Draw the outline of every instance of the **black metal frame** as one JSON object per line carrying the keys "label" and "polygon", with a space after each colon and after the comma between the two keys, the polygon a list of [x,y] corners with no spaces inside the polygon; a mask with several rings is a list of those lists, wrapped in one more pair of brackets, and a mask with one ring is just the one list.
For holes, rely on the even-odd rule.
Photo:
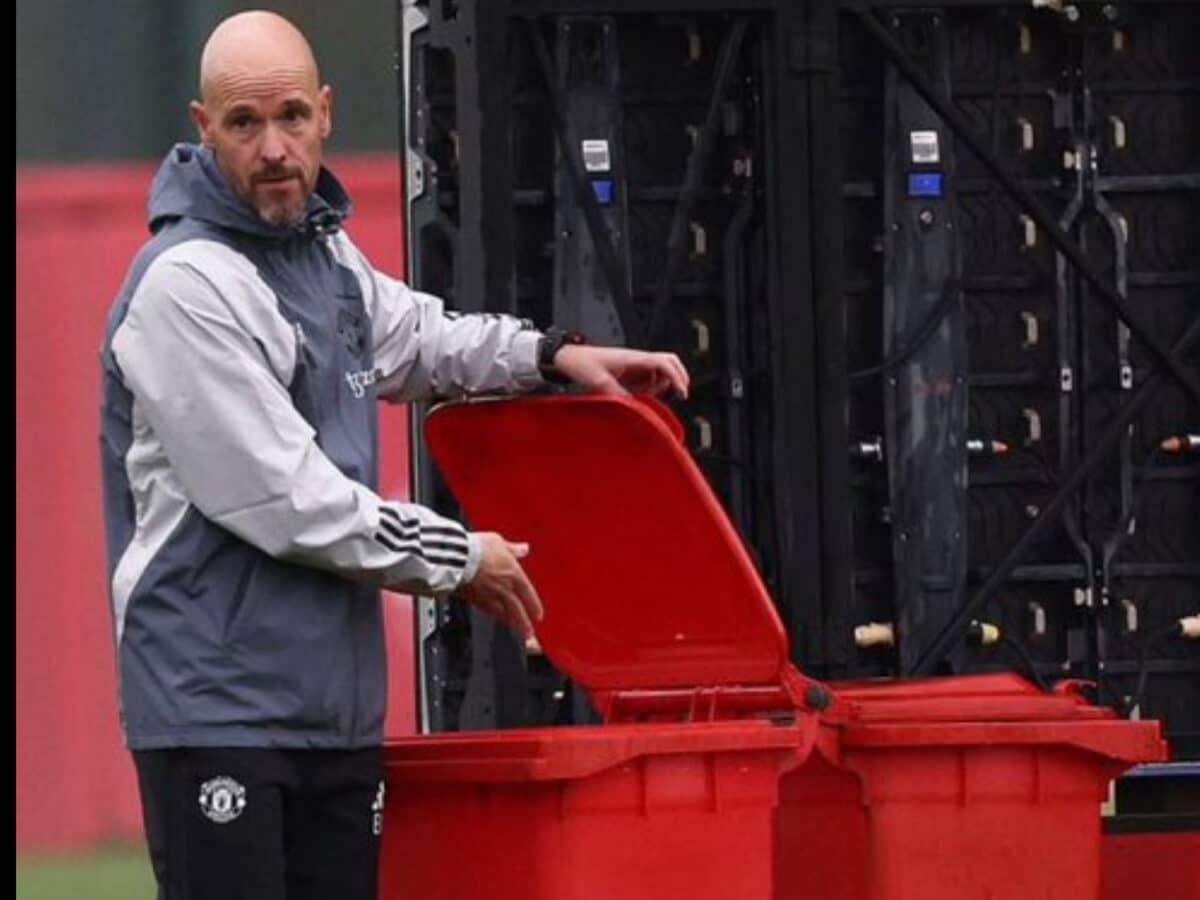
{"label": "black metal frame", "polygon": [[[726,236],[725,307],[731,313],[737,305],[737,273],[749,265],[735,237],[751,213],[765,218],[767,300],[771,324],[770,381],[788,389],[771,391],[769,467],[773,472],[773,530],[780,567],[773,588],[797,658],[813,673],[861,675],[862,657],[852,643],[855,579],[886,575],[855,572],[849,510],[853,487],[846,416],[850,383],[847,360],[840,148],[837,130],[840,30],[858,23],[883,51],[885,58],[1056,247],[1064,271],[1076,272],[1155,357],[1158,366],[1135,391],[1131,385],[1118,415],[1041,507],[1040,513],[997,562],[971,573],[982,582],[967,601],[905,667],[912,675],[933,672],[958,651],[967,629],[1003,584],[1093,581],[1095,562],[1085,553],[1078,564],[1023,564],[1031,547],[1056,524],[1071,500],[1122,440],[1123,512],[1134,505],[1127,426],[1149,405],[1169,375],[1193,397],[1200,398],[1200,380],[1184,358],[1200,327],[1200,317],[1170,349],[1128,308],[1126,287],[1174,285],[1169,276],[1119,272],[1115,288],[1069,232],[1070,220],[1059,222],[1033,196],[1048,185],[1014,177],[876,17],[932,7],[917,0],[759,0],[739,5],[719,0],[461,0],[458,26],[446,30],[459,57],[458,126],[462,168],[473,173],[458,186],[464,222],[458,233],[454,293],[460,308],[470,309],[475,296],[491,311],[516,309],[512,280],[512,177],[502,135],[507,108],[504,37],[508,23],[516,20],[529,34],[552,106],[559,151],[629,344],[654,343],[676,286],[684,230],[729,78],[729,60],[737,55],[748,21],[768,17],[772,26],[756,39],[768,114],[763,122],[765,146],[787,149],[766,159],[767,196],[742,198],[737,226]],[[643,329],[629,292],[629,274],[612,243],[564,116],[566,103],[540,23],[546,15],[727,11],[738,25],[728,31],[707,99],[707,113],[671,217],[668,260],[657,286],[649,326]],[[727,426],[735,464],[750,465],[737,434],[751,413],[739,401],[747,336],[734,329],[727,333],[730,415]],[[1197,188],[1200,172],[1168,176],[1095,176],[1090,188],[1109,192]],[[521,673],[503,661],[519,651],[482,625],[474,664],[521,683]],[[1194,577],[1197,569],[1185,563],[1126,563],[1107,559],[1104,577]],[[1035,386],[1037,372],[972,374],[969,388]],[[929,328],[917,328],[914,340],[873,370],[897,366],[911,356],[954,303],[930,309]],[[936,9],[1028,8],[1028,0],[941,0]],[[521,712],[499,713],[504,701],[498,690],[481,702],[501,725]],[[978,484],[999,483],[1022,474],[1014,470],[981,475]],[[740,523],[745,496],[735,490],[728,500]],[[1154,661],[1150,670],[1173,671],[1170,661]],[[965,291],[980,280],[969,272],[961,280]],[[1120,6],[1149,5],[1160,0],[1127,0]],[[1079,7],[1102,7],[1102,0],[1080,0]],[[871,184],[848,187],[873,196]],[[1036,663],[1046,673],[1057,664]],[[427,480],[421,496],[433,496]]]}
{"label": "black metal frame", "polygon": [[[774,508],[780,571],[776,594],[790,636],[793,657],[823,667],[828,654],[827,604],[821,602],[821,589],[830,575],[826,563],[836,559],[837,546],[828,558],[813,535],[821,535],[821,468],[830,450],[844,462],[845,441],[834,448],[826,435],[816,444],[811,436],[818,433],[818,411],[827,412],[818,402],[824,391],[837,392],[837,383],[821,383],[811,362],[821,345],[814,306],[803,301],[820,287],[814,281],[817,246],[813,238],[824,228],[837,228],[826,217],[828,211],[812,205],[816,154],[811,124],[822,102],[815,95],[811,77],[830,63],[820,24],[813,17],[813,4],[778,3],[768,50],[768,147],[788,149],[773,153],[769,161],[768,236],[773,245],[770,296],[772,326],[778,330],[772,355],[772,384],[788,387],[771,393],[775,438],[772,445],[776,500]],[[836,400],[844,405],[844,393]]]}
{"label": "black metal frame", "polygon": [[[1103,460],[1132,422],[1159,390],[1162,372],[1154,372],[1122,407],[1121,411],[1066,481],[1056,490],[1052,498],[971,598],[917,661],[910,674],[919,675],[930,673],[958,641],[962,640],[971,623],[979,614],[985,604],[1018,565],[1028,550],[1046,530],[1056,523],[1059,515],[1069,500]],[[1172,360],[1179,361],[1200,336],[1200,315],[1175,344],[1170,352]]]}
{"label": "black metal frame", "polygon": [[1132,312],[1120,294],[1027,188],[1020,184],[974,133],[968,122],[948,101],[881,23],[869,12],[861,10],[855,13],[858,20],[879,45],[889,59],[956,135],[984,165],[1005,190],[1049,237],[1054,245],[1112,308],[1129,328],[1132,334],[1145,344],[1196,399],[1200,401],[1200,376],[1172,357],[1170,351]]}
{"label": "black metal frame", "polygon": [[[1049,237],[1056,248],[1118,316],[1130,332],[1154,353],[1158,360],[1196,399],[1200,401],[1200,379],[1182,358],[1200,333],[1200,314],[1182,338],[1168,349],[1131,311],[1123,298],[1123,285],[1114,288],[1083,251],[1024,185],[1012,176],[932,82],[867,6],[852,5],[855,16],[897,69],[961,141],[982,162],[992,176]],[[1061,512],[1087,478],[1096,470],[1136,416],[1156,392],[1159,383],[1158,372],[1146,380],[1063,485],[1055,493],[1022,537],[1016,542],[975,593],[906,672],[915,675],[931,674],[958,642],[963,640],[971,623],[1042,533],[1057,521]],[[1118,266],[1118,280],[1123,280],[1123,265]]]}

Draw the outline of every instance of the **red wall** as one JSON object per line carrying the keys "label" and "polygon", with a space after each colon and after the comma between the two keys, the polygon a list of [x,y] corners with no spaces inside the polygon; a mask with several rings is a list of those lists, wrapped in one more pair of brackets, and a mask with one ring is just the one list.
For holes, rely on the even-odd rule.
{"label": "red wall", "polygon": [[[133,770],[122,744],[116,712],[112,626],[106,583],[98,458],[99,354],[107,311],[136,249],[144,241],[146,194],[154,165],[17,169],[16,384],[17,534],[16,611],[16,850],[79,849],[107,839],[140,836],[140,816]],[[403,270],[400,168],[392,156],[333,160],[332,167],[346,183],[357,207],[348,230],[380,269],[399,275]],[[415,719],[415,684],[411,612],[407,599],[388,597],[388,621],[392,671],[388,731],[394,735],[412,733]],[[383,407],[384,494],[403,498],[408,494],[407,417],[401,408]]]}

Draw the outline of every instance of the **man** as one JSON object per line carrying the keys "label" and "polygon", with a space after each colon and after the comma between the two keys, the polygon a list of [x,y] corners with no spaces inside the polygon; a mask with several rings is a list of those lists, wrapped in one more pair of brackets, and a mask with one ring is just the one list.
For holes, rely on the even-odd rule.
{"label": "man", "polygon": [[102,440],[107,532],[124,729],[138,772],[149,845],[161,898],[375,898],[382,782],[385,659],[379,588],[464,598],[528,636],[542,606],[519,561],[530,549],[497,534],[478,534],[421,506],[385,501],[377,493],[377,398],[402,401],[439,395],[533,389],[550,373],[599,391],[687,389],[689,377],[676,356],[573,344],[508,316],[452,316],[440,302],[374,270],[340,227],[350,201],[320,158],[331,129],[331,89],[322,85],[305,37],[277,15],[253,11],[221,22],[203,49],[199,99],[190,106],[202,143],[174,147],[154,180],[150,203],[151,239],[138,255],[111,314],[105,346]]}

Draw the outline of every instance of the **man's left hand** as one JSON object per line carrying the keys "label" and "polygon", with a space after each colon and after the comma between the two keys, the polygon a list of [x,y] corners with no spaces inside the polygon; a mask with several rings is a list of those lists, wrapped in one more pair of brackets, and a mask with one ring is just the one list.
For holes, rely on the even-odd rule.
{"label": "man's left hand", "polygon": [[688,372],[676,354],[665,352],[649,352],[616,347],[599,347],[587,345],[565,345],[555,353],[553,362],[556,370],[571,381],[593,392],[607,394],[644,393],[658,395],[671,387],[681,398],[687,398],[690,379]]}

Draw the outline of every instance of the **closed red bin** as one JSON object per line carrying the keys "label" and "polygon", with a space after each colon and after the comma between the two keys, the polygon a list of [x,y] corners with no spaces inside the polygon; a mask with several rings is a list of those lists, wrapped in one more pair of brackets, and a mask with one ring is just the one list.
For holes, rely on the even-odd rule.
{"label": "closed red bin", "polygon": [[600,898],[772,898],[773,823],[781,770],[794,753],[798,737],[788,729],[754,721],[682,726],[618,726],[549,729],[433,738],[390,746],[387,772],[389,793],[385,825],[381,897],[457,900],[481,896],[502,900],[596,900]]}
{"label": "closed red bin", "polygon": [[[1101,894],[1101,807],[1110,780],[1137,762],[1166,758],[1158,722],[1127,722],[1088,703],[1069,686],[1049,695],[1014,675],[994,675],[874,685],[831,685],[838,703],[810,761],[785,778],[781,789],[780,848],[777,871],[780,898],[809,896],[815,882],[831,900],[1098,900]],[[836,842],[819,823],[818,804],[823,804],[838,821]]]}
{"label": "closed red bin", "polygon": [[607,725],[434,736],[388,744],[381,897],[457,900],[477,896],[531,900],[771,900],[774,896],[772,861],[779,777],[813,746],[820,723],[808,700],[821,704],[826,692],[790,667],[783,627],[735,531],[684,448],[678,423],[660,406],[626,399],[575,397],[458,403],[432,411],[427,424],[428,441],[441,470],[475,525],[532,545],[526,567],[546,606],[538,640],[557,666],[590,691]]}

